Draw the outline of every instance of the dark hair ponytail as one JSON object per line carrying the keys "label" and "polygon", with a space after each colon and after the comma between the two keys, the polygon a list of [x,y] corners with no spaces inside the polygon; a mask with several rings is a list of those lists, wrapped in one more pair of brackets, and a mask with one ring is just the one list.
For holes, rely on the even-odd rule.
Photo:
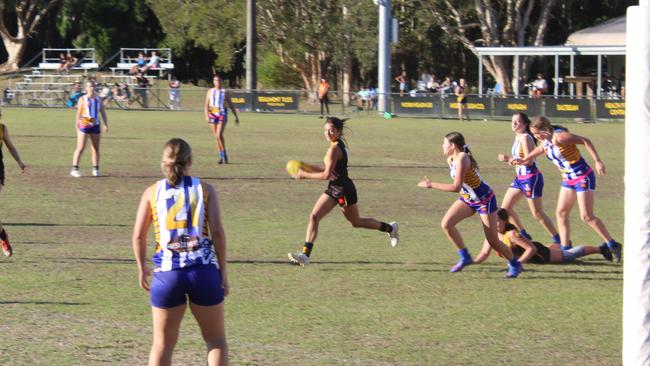
{"label": "dark hair ponytail", "polygon": [[332,124],[335,129],[339,131],[340,135],[340,139],[344,142],[345,146],[349,148],[348,144],[344,137],[344,128],[346,128],[346,123],[349,119],[350,118],[339,119],[341,118],[333,117],[328,117],[325,122],[326,124],[328,123]]}
{"label": "dark hair ponytail", "polygon": [[532,138],[535,145],[537,145],[538,141],[534,136],[531,131],[530,126],[531,128],[531,121],[529,117],[526,113],[522,112],[518,112],[514,114],[519,117],[524,125],[526,126],[525,129],[526,134]]}
{"label": "dark hair ponytail", "polygon": [[457,146],[458,150],[462,151],[466,153],[470,159],[472,168],[478,168],[478,165],[471,152],[468,145],[466,144],[464,136],[459,132],[449,132],[445,137],[447,141]]}

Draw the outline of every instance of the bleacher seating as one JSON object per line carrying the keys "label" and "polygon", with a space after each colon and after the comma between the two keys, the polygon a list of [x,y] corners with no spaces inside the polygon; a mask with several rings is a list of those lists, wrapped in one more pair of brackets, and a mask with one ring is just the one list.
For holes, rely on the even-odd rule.
{"label": "bleacher seating", "polygon": [[137,65],[136,62],[137,56],[139,52],[143,52],[148,59],[151,55],[151,51],[156,51],[160,58],[159,67],[148,69],[152,72],[158,72],[159,76],[161,77],[167,72],[174,69],[174,65],[172,62],[171,48],[121,48],[119,60],[115,67],[110,67],[112,74],[115,74],[127,72]]}
{"label": "bleacher seating", "polygon": [[40,70],[56,70],[60,68],[61,63],[59,58],[60,52],[65,54],[69,53],[77,59],[76,64],[69,70],[82,70],[85,74],[90,70],[96,70],[99,66],[96,60],[96,53],[94,48],[44,48],[42,51],[42,59],[38,66],[32,69],[33,73],[39,75],[42,71]]}

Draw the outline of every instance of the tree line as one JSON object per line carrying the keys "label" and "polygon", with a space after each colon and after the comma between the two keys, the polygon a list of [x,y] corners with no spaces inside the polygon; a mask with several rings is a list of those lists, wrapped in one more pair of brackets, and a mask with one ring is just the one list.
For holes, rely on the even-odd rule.
{"label": "tree line", "polygon": [[[0,34],[4,47],[0,47],[0,72],[14,72],[43,48],[95,48],[100,62],[109,58],[122,47],[142,48],[167,47],[172,48],[176,77],[194,83],[206,82],[214,72],[222,73],[232,86],[242,87],[245,73],[246,1],[220,0],[0,0]],[[404,69],[413,81],[425,72],[442,77],[448,75],[476,81],[478,64],[476,46],[533,46],[562,44],[572,32],[624,14],[627,7],[638,2],[624,0],[393,0],[393,15],[399,23],[399,41],[392,46],[392,69],[395,76]],[[257,0],[258,64],[259,86],[263,88],[295,88],[315,90],[321,77],[327,77],[336,89],[347,91],[366,86],[376,86],[378,7],[370,0]],[[484,58],[484,68],[494,81],[502,83],[509,92],[512,87],[513,58],[493,56]],[[542,62],[534,57],[521,57],[520,61],[523,75]]]}

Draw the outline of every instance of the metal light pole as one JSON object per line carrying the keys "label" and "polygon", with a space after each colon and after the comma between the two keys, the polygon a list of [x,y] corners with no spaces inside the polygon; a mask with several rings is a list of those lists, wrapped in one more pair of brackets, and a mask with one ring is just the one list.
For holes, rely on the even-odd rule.
{"label": "metal light pole", "polygon": [[250,91],[255,90],[257,86],[256,59],[256,0],[247,0],[247,20],[246,67],[246,89]]}
{"label": "metal light pole", "polygon": [[379,25],[378,48],[378,110],[381,112],[390,112],[391,66],[391,48],[390,50],[391,34],[392,10],[391,0],[373,0],[375,4],[379,6]]}

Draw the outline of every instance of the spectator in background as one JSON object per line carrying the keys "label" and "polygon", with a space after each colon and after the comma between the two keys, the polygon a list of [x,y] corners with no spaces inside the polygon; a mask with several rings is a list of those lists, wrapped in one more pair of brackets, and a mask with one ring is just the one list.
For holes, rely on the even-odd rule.
{"label": "spectator in background", "polygon": [[66,69],[67,58],[65,53],[61,52],[63,53],[60,53],[59,60],[60,64],[56,71],[57,74],[62,74]]}
{"label": "spectator in background", "polygon": [[368,90],[370,105],[370,109],[374,108],[376,105],[378,97],[378,93],[377,88],[372,88],[374,87],[370,86],[369,85]]}
{"label": "spectator in background", "polygon": [[407,74],[405,70],[403,70],[400,75],[395,78],[395,79],[399,84],[399,86],[400,96],[404,96],[404,93],[408,91],[408,87],[409,87],[408,83],[408,78]]}
{"label": "spectator in background", "polygon": [[3,100],[4,104],[11,104],[11,102],[14,98],[14,92],[8,87],[7,86],[4,90],[3,95]]}
{"label": "spectator in background", "polygon": [[548,84],[541,73],[538,73],[535,80],[532,82],[533,96],[534,98],[538,98],[542,95],[547,93],[548,89]]}
{"label": "spectator in background", "polygon": [[84,94],[84,93],[81,88],[81,85],[79,81],[76,81],[73,85],[72,91],[71,89],[67,103],[67,107],[73,108],[77,105],[78,101]]}
{"label": "spectator in background", "polygon": [[129,73],[133,75],[137,74],[138,71],[145,67],[146,63],[147,64],[144,52],[140,51],[137,58],[136,57],[135,63],[131,68],[130,72]]}
{"label": "spectator in background", "polygon": [[440,87],[440,85],[435,75],[431,75],[431,76],[427,81],[426,86],[426,90],[433,93],[436,93]]}
{"label": "spectator in background", "polygon": [[115,83],[111,90],[111,94],[112,100],[113,100],[119,104],[121,102],[128,102],[129,99],[127,94],[120,84],[116,83]]}
{"label": "spectator in background", "polygon": [[180,82],[175,78],[177,77],[173,77],[169,84],[169,109],[173,110],[176,109],[180,109]]}
{"label": "spectator in background", "polygon": [[357,93],[357,110],[364,110],[364,108],[367,112],[370,108],[369,105],[371,104],[370,99],[370,93],[368,89],[364,87],[362,87]]}
{"label": "spectator in background", "polygon": [[452,82],[450,77],[448,76],[446,76],[444,80],[439,84],[438,92],[441,93],[449,93],[453,92],[452,86]]}
{"label": "spectator in background", "polygon": [[147,89],[149,85],[149,81],[141,70],[138,70],[134,78],[137,85],[134,89],[136,96],[143,108],[148,108]]}
{"label": "spectator in background", "polygon": [[141,69],[142,72],[146,74],[147,71],[151,69],[158,69],[160,66],[160,58],[157,54],[157,51],[152,51],[149,60]]}
{"label": "spectator in background", "polygon": [[77,62],[79,61],[78,58],[74,57],[69,51],[66,56],[66,61],[63,73],[64,71],[67,75],[72,68],[76,66]]}
{"label": "spectator in background", "polygon": [[324,118],[324,106],[327,112],[328,117],[330,113],[329,106],[329,101],[328,94],[330,87],[329,83],[328,83],[326,78],[322,78],[319,85],[318,90],[318,97],[320,104],[320,118]]}

